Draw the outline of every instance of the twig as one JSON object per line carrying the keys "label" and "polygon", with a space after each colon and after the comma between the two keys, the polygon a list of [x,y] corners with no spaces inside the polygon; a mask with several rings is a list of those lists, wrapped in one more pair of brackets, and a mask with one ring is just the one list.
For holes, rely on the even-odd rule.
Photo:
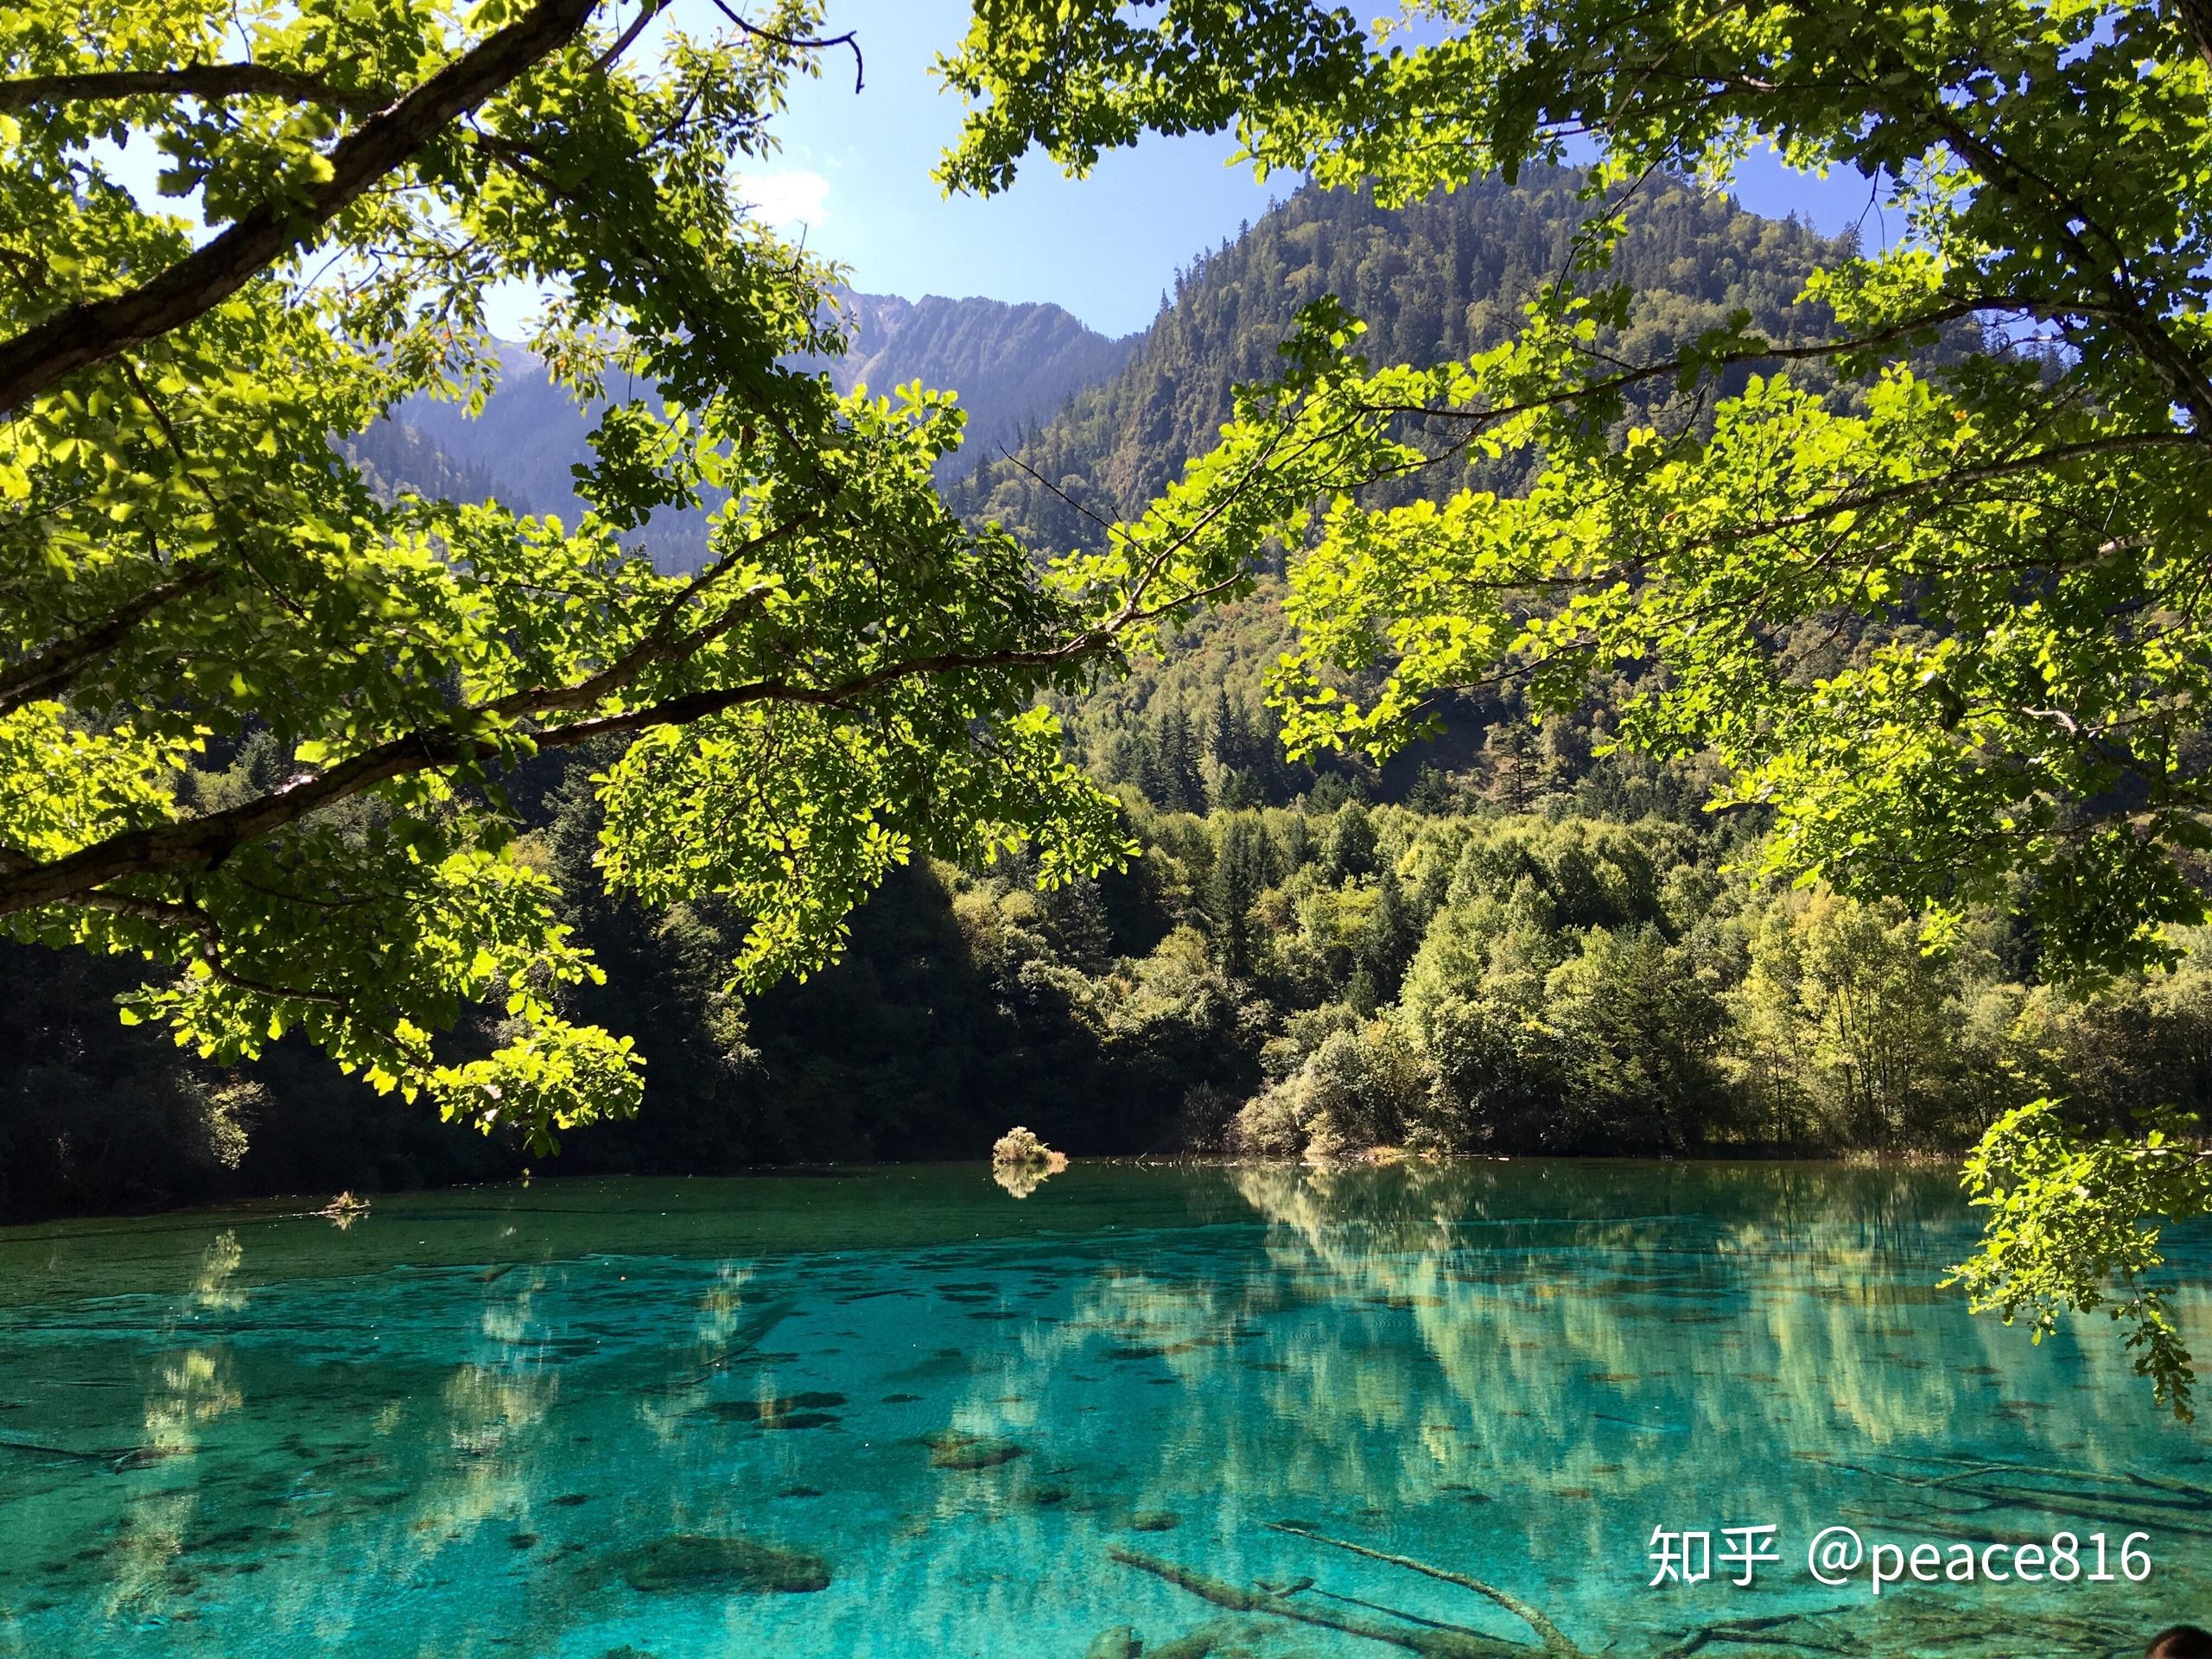
{"label": "twig", "polygon": [[730,22],[749,35],[793,49],[822,49],[844,46],[853,50],[855,60],[855,94],[862,90],[864,84],[864,62],[855,31],[849,30],[838,35],[819,39],[789,36],[747,22],[722,0],[714,0],[716,6]]}

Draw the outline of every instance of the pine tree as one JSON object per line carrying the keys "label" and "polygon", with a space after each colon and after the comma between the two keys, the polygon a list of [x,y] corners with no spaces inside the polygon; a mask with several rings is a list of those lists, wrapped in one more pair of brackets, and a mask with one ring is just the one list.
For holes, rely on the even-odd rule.
{"label": "pine tree", "polygon": [[1217,852],[1206,887],[1206,907],[1214,925],[1216,941],[1224,969],[1232,976],[1243,976],[1251,971],[1253,936],[1252,907],[1268,884],[1268,851],[1266,834],[1256,814],[1241,813],[1218,821]]}
{"label": "pine tree", "polygon": [[1068,963],[1087,973],[1100,973],[1111,964],[1115,954],[1111,925],[1096,880],[1080,876],[1044,893],[1043,905],[1046,923],[1054,943]]}
{"label": "pine tree", "polygon": [[1535,767],[1534,735],[1525,721],[1510,715],[1491,725],[1485,737],[1484,749],[1489,798],[1515,811],[1526,810],[1531,798]]}
{"label": "pine tree", "polygon": [[1372,1018],[1379,1010],[1382,999],[1373,974],[1365,963],[1356,966],[1346,984],[1343,1001],[1353,1012],[1363,1019]]}
{"label": "pine tree", "polygon": [[1156,741],[1159,754],[1162,795],[1155,798],[1156,804],[1169,810],[1205,812],[1208,805],[1208,792],[1205,782],[1197,734],[1185,709],[1179,702],[1173,705],[1158,724]]}
{"label": "pine tree", "polygon": [[1379,875],[1376,901],[1364,925],[1357,950],[1358,963],[1370,972],[1379,1000],[1395,997],[1420,941],[1420,930],[1394,869],[1386,861]]}
{"label": "pine tree", "polygon": [[1252,757],[1250,734],[1238,708],[1231,701],[1225,685],[1217,684],[1207,724],[1209,745],[1213,757],[1224,768],[1248,769]]}

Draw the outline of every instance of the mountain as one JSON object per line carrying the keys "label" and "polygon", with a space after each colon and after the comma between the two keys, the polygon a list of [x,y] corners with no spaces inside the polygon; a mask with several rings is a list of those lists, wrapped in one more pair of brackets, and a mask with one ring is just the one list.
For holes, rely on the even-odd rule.
{"label": "mountain", "polygon": [[482,465],[461,460],[412,423],[390,418],[339,446],[347,460],[359,468],[371,489],[385,500],[404,490],[431,498],[475,502],[495,497],[528,512],[527,497],[505,485]]}
{"label": "mountain", "polygon": [[957,390],[969,416],[963,448],[944,461],[941,474],[950,481],[1014,445],[1084,388],[1117,375],[1135,354],[1142,335],[1109,340],[1056,305],[927,296],[918,302],[852,292],[841,297],[841,305],[852,322],[852,343],[844,357],[823,363],[841,391],[863,384],[881,393],[918,377],[929,386]]}
{"label": "mountain", "polygon": [[[1374,365],[1460,359],[1510,336],[1540,287],[1571,270],[1573,239],[1591,206],[1575,196],[1583,175],[1568,168],[1531,168],[1516,186],[1486,181],[1397,209],[1381,208],[1368,194],[1305,188],[1179,276],[1173,296],[1121,372],[1078,393],[1008,461],[986,461],[949,493],[964,514],[995,518],[1050,550],[1094,543],[1098,524],[1048,486],[1109,519],[1133,513],[1179,473],[1185,458],[1213,448],[1236,383],[1274,378],[1298,308],[1332,292],[1369,326],[1360,348]],[[1742,306],[1772,339],[1807,338],[1822,328],[1825,315],[1792,303],[1809,270],[1840,257],[1848,244],[1824,238],[1796,221],[1768,219],[1682,180],[1652,179],[1629,209],[1629,231],[1609,277],[1635,292],[1630,327],[1599,344],[1630,361],[1662,357]],[[1448,493],[1467,481],[1465,473],[1440,468],[1399,484],[1397,495]]]}
{"label": "mountain", "polygon": [[[1369,325],[1360,347],[1371,363],[1428,363],[1465,357],[1509,337],[1539,288],[1572,268],[1573,239],[1590,207],[1577,196],[1580,172],[1533,168],[1515,188],[1490,181],[1393,210],[1362,193],[1304,188],[1179,276],[1172,298],[1122,372],[1081,391],[1010,458],[989,460],[944,488],[964,517],[998,520],[1045,555],[1097,544],[1104,524],[1134,514],[1218,438],[1236,383],[1274,378],[1299,307],[1332,292]],[[1290,644],[1277,572],[1253,596],[1192,619],[1159,662],[1141,661],[1128,678],[1058,705],[1077,754],[1101,778],[1139,787],[1155,805],[1182,809],[1287,802],[1322,783],[1323,772],[1284,762],[1261,688],[1264,671]],[[1767,219],[1682,180],[1652,179],[1637,199],[1611,276],[1636,295],[1629,325],[1598,344],[1626,361],[1662,359],[1741,307],[1770,338],[1786,342],[1825,331],[1825,311],[1794,303],[1808,274],[1848,250],[1794,220]],[[1408,751],[1363,786],[1384,798],[1402,798],[1427,767],[1491,787],[1522,767],[1528,732],[1502,720],[1515,706],[1493,696],[1449,705],[1440,737]],[[1372,486],[1377,504],[1444,495],[1471,484],[1511,492],[1529,470],[1527,459],[1470,460]],[[1496,728],[1508,757],[1492,753]]]}
{"label": "mountain", "polygon": [[[918,378],[931,387],[957,391],[969,416],[965,448],[942,463],[939,474],[950,482],[982,458],[1011,447],[1081,388],[1120,372],[1135,349],[1137,336],[1109,340],[1058,306],[928,296],[919,301],[846,291],[837,296],[851,341],[845,355],[799,360],[826,373],[842,393],[863,385],[880,393]],[[499,386],[474,418],[461,405],[418,397],[401,404],[391,420],[355,442],[356,453],[380,476],[450,492],[456,478],[469,478],[471,499],[493,494],[518,511],[556,513],[572,524],[584,510],[574,490],[573,466],[589,458],[586,438],[592,418],[545,376],[540,360],[522,346],[501,342]],[[657,514],[638,539],[665,569],[693,569],[704,559],[706,514],[695,511]],[[648,385],[617,383],[608,389],[614,398],[651,396]]]}
{"label": "mountain", "polygon": [[[497,341],[499,373],[496,389],[473,418],[463,405],[417,396],[399,404],[391,417],[357,442],[376,446],[393,441],[385,435],[394,427],[407,429],[454,464],[491,481],[491,493],[517,512],[557,513],[572,524],[582,512],[575,493],[572,467],[589,460],[588,416],[545,373],[542,359],[518,343]],[[609,388],[616,400],[648,394],[651,388],[615,380]]]}

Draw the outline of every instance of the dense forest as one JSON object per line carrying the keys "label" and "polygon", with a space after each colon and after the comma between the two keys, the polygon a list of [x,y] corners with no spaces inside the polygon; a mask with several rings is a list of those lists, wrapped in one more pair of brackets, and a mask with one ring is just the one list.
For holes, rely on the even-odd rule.
{"label": "dense forest", "polygon": [[[611,972],[582,1010],[637,1036],[649,1063],[649,1108],[634,1121],[573,1135],[558,1159],[563,1173],[732,1168],[759,1163],[978,1155],[1012,1120],[1078,1154],[1221,1150],[1270,1155],[1333,1155],[1385,1144],[1431,1152],[1837,1151],[1957,1147],[2004,1104],[2056,1090],[2114,1120],[2145,1099],[2212,1105],[2212,941],[2198,939],[2183,967],[2071,997],[2034,981],[2032,943],[1992,918],[1949,956],[1924,955],[1909,915],[1815,892],[1756,889],[1731,868],[1756,831],[1700,812],[1688,785],[1625,762],[1591,763],[1540,741],[1529,759],[1421,777],[1405,804],[1372,804],[1359,781],[1326,778],[1295,806],[1161,810],[1125,791],[1142,853],[1123,874],[1039,894],[1020,862],[975,873],[934,863],[906,870],[862,911],[846,957],[826,973],[738,1006],[721,991],[739,918],[688,905],[661,916],[604,902],[575,919]],[[340,1077],[326,1060],[288,1046],[243,1073],[193,1063],[143,1030],[118,1028],[109,998],[129,983],[126,967],[14,948],[5,957],[5,1045],[31,1060],[11,1071],[0,1121],[0,1198],[12,1211],[170,1202],[245,1192],[388,1187],[506,1175],[533,1161],[518,1149]],[[588,859],[595,823],[584,767],[549,788],[533,845],[550,861]],[[1234,794],[1249,737],[1207,716],[1190,723],[1197,788]]]}
{"label": "dense forest", "polygon": [[[976,1156],[1017,1120],[1076,1154],[1204,1151],[1325,1157],[1382,1146],[1445,1153],[1955,1148],[2001,1107],[2053,1090],[2114,1118],[2144,1101],[2212,1102],[2212,943],[2176,969],[2069,995],[2039,981],[2035,938],[1988,917],[1950,954],[1927,956],[1903,909],[1751,883],[1757,816],[1707,814],[1700,771],[1607,754],[1605,717],[1589,710],[1535,722],[1510,695],[1458,701],[1436,740],[1385,766],[1287,761],[1260,684],[1286,637],[1279,580],[1198,617],[1128,677],[1059,702],[1074,755],[1118,791],[1140,853],[1124,871],[1039,893],[1020,860],[976,870],[918,861],[861,909],[843,959],[820,975],[741,1001],[725,986],[745,918],[703,900],[651,914],[587,879],[599,829],[590,753],[533,764],[511,793],[531,857],[566,875],[576,928],[609,970],[609,986],[570,993],[575,1013],[634,1036],[647,1062],[647,1108],[637,1119],[570,1135],[563,1171],[721,1170],[761,1162]],[[1134,358],[1090,335],[1045,362],[1106,376],[947,491],[963,512],[1003,521],[1044,553],[1084,544],[1160,487],[1226,417],[1231,384],[1268,375],[1296,306],[1332,290],[1368,321],[1377,360],[1459,355],[1509,331],[1520,300],[1572,256],[1574,175],[1540,172],[1517,189],[1482,185],[1390,213],[1357,194],[1304,191],[1185,275]],[[134,965],[10,944],[0,954],[0,1042],[20,1057],[0,1096],[0,1214],[165,1204],[249,1192],[382,1188],[504,1176],[541,1159],[354,1081],[294,1042],[247,1068],[212,1065],[115,1018]],[[1808,270],[1836,250],[1809,232],[1669,182],[1637,202],[1615,272],[1639,295],[1626,355],[1653,356],[1742,308],[1780,338],[1805,323],[1790,305]],[[541,488],[573,454],[517,436],[512,463],[416,425],[381,427],[356,448],[387,486],[486,494],[513,477]],[[977,364],[1039,357],[1033,308],[972,315],[867,302],[887,352],[906,330]],[[276,775],[282,758],[256,741],[222,760],[232,775]],[[1465,481],[1442,470],[1389,489],[1440,492]],[[992,354],[982,331],[1003,324],[1020,350]]]}
{"label": "dense forest", "polygon": [[[1332,293],[1367,327],[1358,349],[1375,363],[1451,361],[1510,338],[1540,286],[1568,276],[1588,205],[1576,195],[1583,176],[1572,169],[1534,168],[1515,187],[1488,180],[1398,209],[1382,209],[1365,192],[1303,189],[1182,273],[1135,356],[1118,375],[1080,391],[1008,458],[986,459],[950,495],[963,512],[997,519],[1053,550],[1096,543],[1107,521],[1137,512],[1180,472],[1185,458],[1212,448],[1236,385],[1274,379],[1299,308]],[[1628,206],[1630,228],[1609,276],[1636,295],[1629,327],[1605,332],[1602,349],[1626,361],[1661,359],[1741,308],[1773,340],[1816,336],[1826,321],[1820,307],[1796,304],[1808,272],[1848,253],[1852,243],[1823,238],[1796,221],[1764,219],[1682,181],[1649,180]],[[1376,485],[1378,500],[1441,495],[1465,484],[1480,461]],[[1484,481],[1510,484],[1510,471]]]}

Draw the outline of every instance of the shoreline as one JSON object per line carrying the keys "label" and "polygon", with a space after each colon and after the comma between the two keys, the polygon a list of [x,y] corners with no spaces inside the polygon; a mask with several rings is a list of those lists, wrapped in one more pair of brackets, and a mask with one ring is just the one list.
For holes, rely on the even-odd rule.
{"label": "shoreline", "polygon": [[[1758,1147],[1728,1147],[1681,1153],[1415,1153],[1395,1147],[1370,1147],[1330,1160],[1230,1153],[1127,1154],[1070,1156],[1069,1172],[1111,1168],[1274,1168],[1331,1173],[1408,1165],[1448,1167],[1484,1164],[1713,1167],[1727,1166],[1832,1167],[1924,1171],[1958,1166],[1964,1150],[1805,1150]],[[385,1188],[360,1185],[353,1189],[373,1209],[378,1201],[554,1188],[572,1191],[587,1183],[671,1183],[832,1179],[887,1172],[973,1169],[988,1180],[992,1161],[986,1154],[972,1159],[823,1161],[750,1165],[714,1171],[531,1173],[513,1179]],[[123,1224],[244,1214],[266,1220],[320,1218],[333,1196],[326,1191],[251,1194],[207,1203],[98,1211],[59,1210],[19,1217],[0,1216],[0,1237],[77,1224]]]}

